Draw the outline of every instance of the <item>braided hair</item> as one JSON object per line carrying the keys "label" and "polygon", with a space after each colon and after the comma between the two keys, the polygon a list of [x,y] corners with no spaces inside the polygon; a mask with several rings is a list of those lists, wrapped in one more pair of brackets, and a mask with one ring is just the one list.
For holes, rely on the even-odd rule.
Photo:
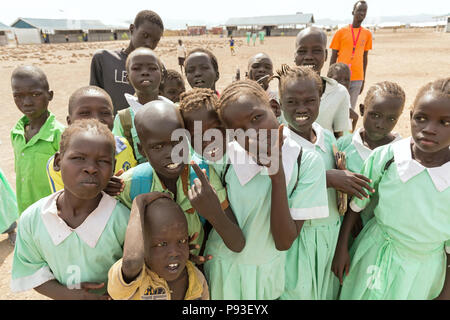
{"label": "braided hair", "polygon": [[443,97],[450,98],[450,77],[446,77],[448,78],[442,78],[428,83],[421,88],[418,93],[414,101],[413,106],[414,107],[415,107],[420,99],[426,94],[432,94],[438,97]]}
{"label": "braided hair", "polygon": [[212,110],[216,111],[218,104],[218,99],[216,94],[213,90],[205,88],[193,88],[192,90],[185,92],[180,95],[180,100],[179,109],[183,116],[187,113],[193,110],[197,110],[203,108],[207,110]]}
{"label": "braided hair", "polygon": [[377,83],[370,87],[367,93],[364,102],[365,109],[372,105],[373,101],[376,96],[388,97],[399,98],[401,101],[402,109],[405,102],[405,93],[403,89],[396,83],[387,81]]}

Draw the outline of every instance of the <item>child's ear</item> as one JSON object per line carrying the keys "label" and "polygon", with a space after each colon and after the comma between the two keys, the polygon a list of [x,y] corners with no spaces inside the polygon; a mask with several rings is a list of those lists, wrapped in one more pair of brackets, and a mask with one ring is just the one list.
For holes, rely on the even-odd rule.
{"label": "child's ear", "polygon": [[147,156],[143,150],[143,149],[140,143],[137,143],[138,150],[140,154],[145,156],[147,159]]}
{"label": "child's ear", "polygon": [[66,118],[66,121],[69,126],[70,126],[72,122],[69,114]]}
{"label": "child's ear", "polygon": [[220,74],[218,70],[216,73],[216,81],[218,81],[220,77]]}
{"label": "child's ear", "polygon": [[410,110],[410,120],[412,120],[413,114],[413,110]]}
{"label": "child's ear", "polygon": [[364,104],[360,104],[359,107],[361,117],[362,116],[364,116],[364,108],[365,108]]}
{"label": "child's ear", "polygon": [[58,150],[58,152],[56,152],[54,156],[53,169],[56,171],[60,171],[60,164],[61,158],[61,154]]}
{"label": "child's ear", "polygon": [[135,29],[135,25],[134,24],[130,24],[129,29],[131,35],[132,35]]}
{"label": "child's ear", "polygon": [[325,56],[324,61],[327,61],[328,55],[328,51],[325,47]]}
{"label": "child's ear", "polygon": [[49,97],[49,99],[47,100],[52,101],[54,94],[55,93],[51,90],[48,91]]}

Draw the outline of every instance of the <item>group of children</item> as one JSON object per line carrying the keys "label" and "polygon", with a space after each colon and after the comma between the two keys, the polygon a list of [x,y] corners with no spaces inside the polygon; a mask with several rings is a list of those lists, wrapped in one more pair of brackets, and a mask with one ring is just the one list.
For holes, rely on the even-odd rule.
{"label": "group of children", "polygon": [[[342,64],[331,65],[327,77],[319,75],[326,60],[326,34],[319,29],[311,27],[300,32],[296,39],[295,66],[283,65],[276,73],[269,55],[260,52],[249,60],[248,79],[233,82],[219,94],[215,87],[220,75],[217,58],[209,50],[198,48],[188,53],[184,62],[185,75],[191,90],[185,91],[183,76],[166,68],[150,46],[132,48],[126,59],[127,78],[136,93],[124,95],[128,106],[123,106],[114,118],[114,104],[106,91],[94,85],[77,89],[69,99],[66,129],[47,108],[53,96],[45,75],[39,68],[30,66],[15,68],[11,80],[14,102],[24,115],[11,132],[15,155],[16,189],[19,218],[13,262],[11,288],[16,291],[33,289],[53,299],[140,299],[144,300],[197,299],[314,299],[450,299],[450,278],[447,274],[450,245],[450,77],[426,84],[418,93],[410,111],[411,137],[403,139],[392,131],[403,111],[406,95],[398,84],[386,81],[371,86],[360,109],[363,126],[353,132],[358,116],[351,115],[348,90],[349,68]],[[14,196],[2,175],[2,200],[0,226],[12,235],[16,216]],[[227,138],[230,131],[257,132],[242,139],[212,139],[211,131]],[[340,194],[347,194],[349,201],[345,215],[338,204]],[[345,153],[345,169],[337,164],[336,149]],[[174,139],[174,134],[181,130],[187,138]],[[278,82],[278,91],[270,88],[271,80]],[[159,39],[159,32],[147,32]],[[271,170],[275,161],[279,170]]]}

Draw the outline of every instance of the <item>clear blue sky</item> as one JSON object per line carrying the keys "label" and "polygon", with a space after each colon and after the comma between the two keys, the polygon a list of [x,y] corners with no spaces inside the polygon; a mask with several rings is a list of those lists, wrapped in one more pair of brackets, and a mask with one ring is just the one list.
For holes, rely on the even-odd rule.
{"label": "clear blue sky", "polygon": [[[232,0],[217,1],[213,0],[133,0],[129,1],[105,0],[44,0],[40,1],[32,0],[3,1],[0,13],[0,21],[9,25],[18,17],[51,18],[96,19],[108,22],[132,20],[137,12],[143,9],[150,9],[155,11],[165,20],[175,20],[186,19],[222,23],[231,17],[240,17],[266,15],[291,14],[296,12],[313,13],[316,20],[326,18],[339,20],[350,19],[352,7],[356,0],[312,0],[308,1],[294,0],[258,0],[254,1]],[[369,6],[368,17],[426,14],[446,14],[450,12],[450,0],[367,0]]]}

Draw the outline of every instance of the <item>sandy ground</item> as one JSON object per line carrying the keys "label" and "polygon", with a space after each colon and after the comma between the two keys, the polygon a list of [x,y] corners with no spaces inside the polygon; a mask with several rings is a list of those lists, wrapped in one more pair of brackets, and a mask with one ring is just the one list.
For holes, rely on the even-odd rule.
{"label": "sandy ground", "polygon": [[[38,65],[47,74],[51,88],[54,92],[54,98],[49,107],[60,122],[65,123],[69,96],[74,90],[89,83],[89,75],[91,56],[97,49],[104,48],[110,49],[126,47],[127,42],[115,42],[79,43],[19,46],[19,48],[11,47],[0,47],[0,65],[2,77],[0,79],[0,92],[3,118],[0,122],[0,165],[11,185],[15,188],[14,157],[10,139],[10,130],[21,116],[13,101],[10,84],[10,75],[16,66],[28,64]],[[449,76],[450,68],[450,34],[431,32],[420,32],[376,33],[373,45],[374,49],[369,53],[369,62],[365,88],[359,99],[362,100],[371,84],[386,80],[397,82],[406,91],[406,105],[405,110],[395,130],[405,137],[409,135],[409,109],[419,88],[424,84],[440,77]],[[265,52],[271,56],[276,70],[283,63],[293,64],[295,42],[293,37],[266,38],[264,45],[247,46],[243,38],[236,39],[236,56],[231,56],[226,38],[212,37],[183,38],[188,50],[198,46],[205,47],[213,51],[219,62],[220,79],[217,84],[217,90],[222,91],[232,80],[238,66],[243,77],[247,68],[248,59],[257,52]],[[16,294],[11,292],[9,287],[13,250],[5,235],[0,235],[0,299],[44,299],[46,298],[33,291]],[[156,51],[168,68],[179,70],[177,62],[176,49],[177,37],[162,39]],[[321,74],[325,76],[330,63],[326,62]],[[362,125],[360,120],[358,126]]]}

